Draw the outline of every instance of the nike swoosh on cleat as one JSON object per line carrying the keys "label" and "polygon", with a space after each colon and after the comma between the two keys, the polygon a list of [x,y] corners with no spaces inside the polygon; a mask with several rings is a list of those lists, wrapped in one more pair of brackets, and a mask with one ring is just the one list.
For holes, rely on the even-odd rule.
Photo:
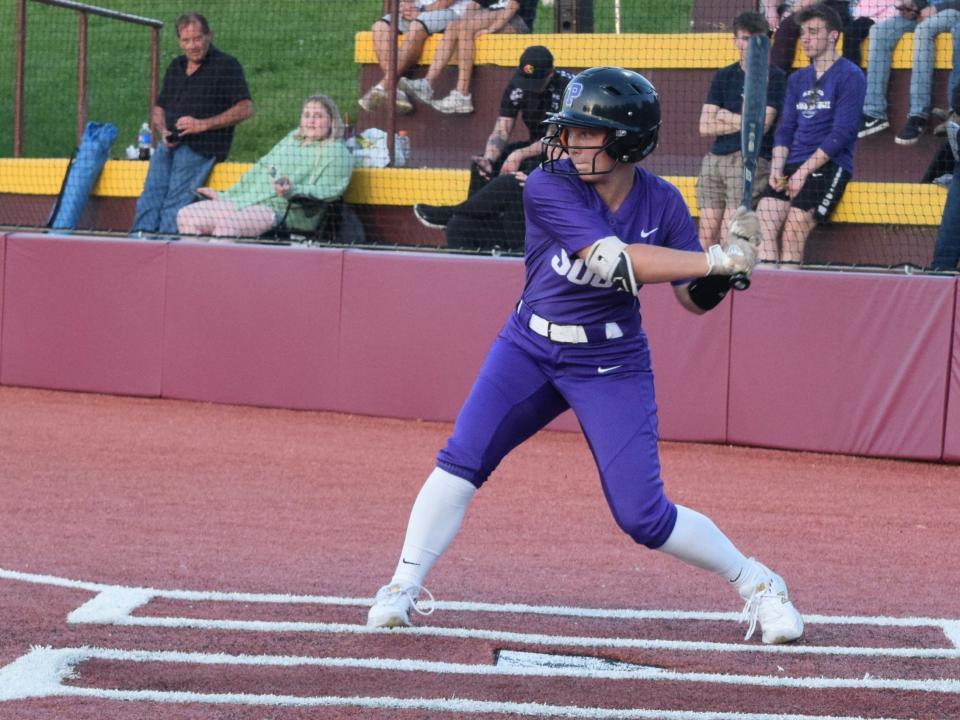
{"label": "nike swoosh on cleat", "polygon": [[616,365],[618,366],[602,367],[597,367],[598,374],[604,374],[610,372],[619,368],[623,367],[623,365]]}
{"label": "nike swoosh on cleat", "polygon": [[651,235],[656,232],[659,228],[660,227],[656,227],[653,229],[648,231],[642,230],[641,229],[640,234],[641,238],[645,238]]}
{"label": "nike swoosh on cleat", "polygon": [[412,565],[419,566],[422,564],[409,561],[408,561],[404,558],[402,558],[402,563]]}

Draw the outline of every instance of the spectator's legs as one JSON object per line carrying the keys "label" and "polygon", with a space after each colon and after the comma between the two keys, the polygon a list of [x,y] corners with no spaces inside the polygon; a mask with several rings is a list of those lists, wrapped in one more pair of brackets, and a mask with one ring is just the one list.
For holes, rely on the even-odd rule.
{"label": "spectator's legs", "polygon": [[790,207],[782,233],[781,242],[780,262],[802,263],[803,259],[806,240],[816,223],[812,211],[805,211],[794,207]]}
{"label": "spectator's legs", "polygon": [[398,76],[402,76],[417,60],[420,56],[428,34],[424,26],[419,22],[411,22],[408,30],[403,36],[403,40],[398,50],[397,69]]}
{"label": "spectator's legs", "polygon": [[937,235],[932,265],[934,269],[943,270],[957,270],[960,259],[960,173],[955,173],[949,187],[939,230]]}
{"label": "spectator's legs", "polygon": [[225,200],[213,200],[194,203],[183,208],[178,214],[178,226],[182,234],[197,235],[208,235],[224,237],[256,237],[273,228],[276,223],[276,216],[271,209],[261,205],[256,205],[238,210],[233,202]]}
{"label": "spectator's legs", "polygon": [[960,18],[960,10],[944,9],[918,24],[914,30],[913,47],[913,63],[910,86],[910,103],[909,116],[928,118],[930,109],[935,55],[935,40],[937,35],[950,31]]}
{"label": "spectator's legs", "polygon": [[166,191],[159,212],[159,225],[158,229],[159,233],[175,234],[177,230],[177,213],[194,199],[193,192],[203,185],[215,162],[215,158],[200,155],[187,146],[181,145],[176,148],[170,168]]}
{"label": "spectator's legs", "polygon": [[780,257],[778,246],[778,241],[781,229],[791,208],[788,202],[772,197],[765,197],[760,200],[757,210],[757,214],[760,221],[763,234],[763,240],[760,251],[760,260],[768,262],[778,262]]}
{"label": "spectator's legs", "polygon": [[431,87],[447,65],[453,55],[465,26],[463,17],[449,23],[446,28],[436,49],[427,73],[426,78]]}
{"label": "spectator's legs", "polygon": [[372,41],[374,52],[384,76],[389,72],[390,47],[391,25],[381,19],[372,24]]}
{"label": "spectator's legs", "polygon": [[186,206],[179,211],[177,217],[178,232],[185,235],[211,235],[220,217],[235,210],[232,202],[220,200],[204,200]]}
{"label": "spectator's legs", "polygon": [[863,113],[871,117],[887,119],[887,101],[886,94],[891,68],[893,48],[905,33],[914,29],[916,22],[896,16],[873,25],[870,29],[867,68],[867,85]]}
{"label": "spectator's legs", "polygon": [[513,174],[497,175],[476,192],[469,195],[467,199],[458,206],[457,212],[478,216],[486,216],[498,214],[514,203],[520,203],[519,208],[522,216],[522,189]]}
{"label": "spectator's legs", "polygon": [[[470,96],[470,84],[475,57],[475,45],[477,36],[485,32],[494,21],[498,13],[487,11],[472,13],[464,14],[465,24],[469,28],[462,32],[458,48],[458,77],[456,89],[463,95]],[[497,32],[504,34],[508,34],[517,32],[509,23]]]}
{"label": "spectator's legs", "polygon": [[242,209],[219,215],[212,234],[219,237],[257,237],[271,229],[276,225],[276,215],[270,208],[260,205],[253,205]]}
{"label": "spectator's legs", "polygon": [[132,233],[145,232],[150,233],[159,231],[160,221],[160,212],[167,190],[174,152],[167,149],[164,144],[160,142],[150,159],[145,184],[136,204],[135,217],[131,231]]}
{"label": "spectator's legs", "polygon": [[522,250],[525,230],[522,202],[522,189],[513,174],[497,176],[480,191],[459,205],[456,212],[446,226],[447,245],[452,248],[470,248],[491,249],[498,247],[503,250]]}
{"label": "spectator's legs", "polygon": [[[372,111],[379,107],[386,99],[385,90],[390,69],[391,24],[381,19],[372,25],[372,34],[374,51],[382,72],[381,79],[367,90],[358,100],[359,107],[366,111]],[[397,52],[397,77],[399,81],[407,70],[419,57],[428,34],[423,24],[418,21],[408,22],[402,21],[397,29],[401,31],[401,42]],[[413,107],[407,95],[398,87],[396,94],[396,104],[398,112],[405,114],[411,112]]]}

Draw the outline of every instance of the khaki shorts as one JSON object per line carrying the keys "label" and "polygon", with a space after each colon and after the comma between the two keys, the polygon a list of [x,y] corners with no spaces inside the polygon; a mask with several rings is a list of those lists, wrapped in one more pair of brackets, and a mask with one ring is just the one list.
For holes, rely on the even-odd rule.
{"label": "khaki shorts", "polygon": [[[696,200],[698,209],[718,209],[735,208],[740,206],[743,186],[741,153],[737,151],[726,155],[707,154],[702,161],[701,171],[696,183]],[[758,199],[760,194],[768,184],[769,176],[769,161],[763,158],[758,158],[757,167],[752,190],[754,204]]]}

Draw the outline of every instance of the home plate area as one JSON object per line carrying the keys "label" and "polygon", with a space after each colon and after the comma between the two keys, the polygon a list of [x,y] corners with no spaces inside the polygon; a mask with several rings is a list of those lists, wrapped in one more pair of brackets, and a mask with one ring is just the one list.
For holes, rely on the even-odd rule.
{"label": "home plate area", "polygon": [[125,587],[0,569],[3,592],[24,589],[23,583],[90,593],[64,620],[64,632],[26,639],[20,655],[0,668],[0,706],[42,698],[81,698],[211,707],[271,707],[271,717],[281,717],[286,709],[337,708],[347,717],[502,717],[643,718],[673,720],[776,720],[826,718],[960,718],[960,619],[809,615],[804,640],[787,646],[763,646],[756,637],[744,642],[738,613],[557,607],[438,600],[430,617],[416,617],[416,627],[398,630],[368,630],[363,623],[370,598],[198,591]]}

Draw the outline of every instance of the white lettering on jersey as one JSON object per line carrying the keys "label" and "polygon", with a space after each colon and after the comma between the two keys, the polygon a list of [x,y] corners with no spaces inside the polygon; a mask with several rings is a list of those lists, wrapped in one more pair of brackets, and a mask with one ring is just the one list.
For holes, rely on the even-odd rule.
{"label": "white lettering on jersey", "polygon": [[814,87],[804,92],[796,105],[796,110],[807,119],[812,118],[818,110],[830,109],[832,106],[830,99],[824,99],[824,91],[818,87]]}
{"label": "white lettering on jersey", "polygon": [[582,259],[576,258],[572,263],[569,256],[562,252],[551,258],[551,266],[557,274],[565,277],[570,282],[577,285],[589,285],[593,287],[603,288],[612,287],[612,281],[604,280],[587,269]]}

